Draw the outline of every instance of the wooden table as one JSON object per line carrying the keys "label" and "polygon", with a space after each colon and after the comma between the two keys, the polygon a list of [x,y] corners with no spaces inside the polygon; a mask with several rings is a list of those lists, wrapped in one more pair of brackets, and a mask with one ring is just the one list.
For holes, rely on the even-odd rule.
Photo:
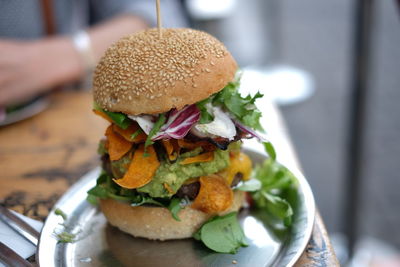
{"label": "wooden table", "polygon": [[[84,174],[99,164],[99,160],[96,153],[98,141],[103,135],[107,123],[91,113],[92,98],[89,92],[58,92],[51,97],[49,108],[41,114],[29,119],[0,129],[0,200],[7,207],[35,219],[44,220],[51,208],[60,196],[78,179]],[[339,266],[320,215],[317,213],[313,234],[306,250],[296,266]],[[277,121],[281,120],[276,110],[270,108],[269,112]]]}

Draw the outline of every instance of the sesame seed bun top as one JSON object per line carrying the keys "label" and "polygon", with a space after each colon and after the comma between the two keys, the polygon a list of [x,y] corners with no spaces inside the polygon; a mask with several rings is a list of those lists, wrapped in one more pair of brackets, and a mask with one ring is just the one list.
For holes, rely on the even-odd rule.
{"label": "sesame seed bun top", "polygon": [[150,29],[124,37],[115,43],[107,50],[97,66],[94,73],[93,81],[94,99],[96,103],[106,110],[134,115],[141,114],[155,114],[168,111],[173,108],[181,108],[187,105],[200,101],[221,90],[228,82],[233,80],[237,67],[236,62],[221,42],[207,33],[191,29],[162,29],[162,38],[159,37],[158,29]]}

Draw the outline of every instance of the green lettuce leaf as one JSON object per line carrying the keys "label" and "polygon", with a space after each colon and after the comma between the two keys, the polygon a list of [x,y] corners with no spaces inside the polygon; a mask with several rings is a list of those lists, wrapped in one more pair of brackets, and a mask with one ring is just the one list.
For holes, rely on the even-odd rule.
{"label": "green lettuce leaf", "polygon": [[276,159],[276,152],[274,147],[273,146],[271,142],[263,142],[263,144],[264,148],[267,153],[271,158],[274,162]]}
{"label": "green lettuce leaf", "polygon": [[194,238],[203,242],[205,246],[214,251],[221,253],[229,253],[233,254],[237,252],[240,247],[244,247],[248,246],[244,233],[238,222],[237,217],[237,212],[233,212],[223,216],[216,216],[211,219],[202,225],[202,227],[194,234]]}
{"label": "green lettuce leaf", "polygon": [[158,201],[154,199],[149,196],[137,194],[134,199],[131,198],[130,201],[131,199],[131,204],[130,205],[134,207],[136,206],[140,206],[146,204],[152,204],[157,206],[161,206],[164,207],[165,205],[159,201]]}
{"label": "green lettuce leaf", "polygon": [[171,215],[175,220],[180,221],[178,215],[179,211],[185,207],[189,202],[185,199],[175,198],[169,199],[157,198],[153,198],[147,194],[137,192],[136,190],[122,188],[117,185],[108,174],[103,171],[97,180],[96,185],[87,192],[87,201],[92,204],[96,206],[98,198],[103,199],[111,198],[112,199],[129,203],[132,206],[139,206],[147,204],[164,207],[169,208]]}
{"label": "green lettuce leaf", "polygon": [[132,122],[132,120],[125,114],[118,112],[114,112],[108,111],[99,107],[97,103],[94,103],[94,109],[98,110],[104,113],[117,125],[121,128],[123,129],[127,129],[130,125]]}
{"label": "green lettuce leaf", "polygon": [[146,195],[137,193],[135,190],[131,190],[122,188],[117,185],[108,174],[103,171],[97,180],[96,186],[92,188],[88,191],[88,195],[87,199],[89,203],[96,204],[97,202],[97,198],[104,199],[110,198],[115,200],[128,202],[133,206],[139,206],[145,204],[152,204],[160,206],[164,206],[164,204]]}
{"label": "green lettuce leaf", "polygon": [[140,128],[137,130],[132,134],[131,134],[130,138],[133,140],[140,134],[144,131]]}
{"label": "green lettuce leaf", "polygon": [[185,206],[188,205],[188,201],[183,198],[184,199],[178,198],[172,198],[170,203],[168,206],[169,211],[170,211],[173,218],[177,221],[181,221],[178,215],[181,210],[184,209]]}
{"label": "green lettuce leaf", "polygon": [[165,123],[166,121],[166,117],[164,113],[163,113],[161,114],[160,114],[152,129],[150,131],[145,142],[145,147],[146,147],[153,144],[154,143],[151,139],[160,129]]}
{"label": "green lettuce leaf", "polygon": [[253,176],[261,182],[261,189],[252,193],[252,197],[257,207],[265,210],[283,223],[284,227],[290,227],[292,223],[293,211],[292,204],[288,201],[289,197],[296,193],[298,184],[294,175],[285,167],[276,161],[276,156],[275,151],[271,143],[264,143],[265,148],[270,157],[264,161],[262,165],[255,168]]}
{"label": "green lettuce leaf", "polygon": [[112,112],[104,110],[102,111],[113,120],[113,122],[121,128],[123,129],[127,129],[131,124],[132,122],[128,117],[128,116],[122,113]]}
{"label": "green lettuce leaf", "polygon": [[209,123],[213,121],[214,118],[212,114],[209,113],[206,107],[206,105],[212,101],[212,96],[201,101],[196,103],[197,108],[200,110],[200,119],[198,123],[203,124]]}
{"label": "green lettuce leaf", "polygon": [[78,240],[76,240],[77,236],[76,234],[65,231],[61,231],[63,232],[55,233],[54,233],[58,241],[57,243],[74,243]]}
{"label": "green lettuce leaf", "polygon": [[257,179],[251,179],[247,181],[242,181],[237,185],[236,189],[242,191],[248,192],[252,192],[257,191],[261,189],[261,182]]}
{"label": "green lettuce leaf", "polygon": [[64,221],[67,220],[67,216],[61,209],[57,208],[56,208],[54,212],[55,214],[62,217]]}

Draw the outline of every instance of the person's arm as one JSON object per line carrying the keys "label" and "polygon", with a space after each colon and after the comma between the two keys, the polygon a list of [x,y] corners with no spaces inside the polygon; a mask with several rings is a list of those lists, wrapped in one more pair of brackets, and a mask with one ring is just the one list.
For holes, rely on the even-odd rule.
{"label": "person's arm", "polygon": [[100,59],[105,50],[114,42],[124,35],[138,31],[147,28],[148,26],[145,21],[140,18],[136,16],[130,15],[121,15],[106,22],[98,24],[89,29],[88,32],[90,36],[92,44],[93,51],[96,59]]}
{"label": "person's arm", "polygon": [[[58,36],[34,41],[26,41],[8,40],[0,39],[0,108],[5,106],[14,104],[28,99],[58,85],[76,80],[85,75],[85,63],[73,44],[72,39],[68,36]],[[115,41],[125,34],[132,33],[147,27],[146,22],[137,16],[123,14],[110,19],[88,29],[88,33],[90,37],[93,55],[96,61],[100,59],[105,50]]]}

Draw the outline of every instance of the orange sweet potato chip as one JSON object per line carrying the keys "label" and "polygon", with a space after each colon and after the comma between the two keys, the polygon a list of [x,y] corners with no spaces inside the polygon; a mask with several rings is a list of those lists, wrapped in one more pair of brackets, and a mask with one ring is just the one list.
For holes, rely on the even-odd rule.
{"label": "orange sweet potato chip", "polygon": [[199,210],[209,214],[216,213],[223,211],[227,209],[232,205],[233,201],[233,193],[231,189],[227,183],[224,179],[216,175],[212,175],[208,176],[203,176],[199,178],[200,184],[200,190],[191,207]]}
{"label": "orange sweet potato chip", "polygon": [[197,141],[193,142],[187,141],[183,139],[178,139],[177,141],[180,148],[190,149],[188,150],[194,149],[200,146],[205,146],[209,144],[208,142],[204,141]]}
{"label": "orange sweet potato chip", "polygon": [[214,158],[214,152],[206,152],[193,157],[186,158],[180,162],[181,165],[185,165],[193,163],[206,162],[212,161]]}
{"label": "orange sweet potato chip", "polygon": [[132,147],[133,143],[130,142],[117,133],[113,131],[113,127],[111,124],[106,130],[107,144],[108,152],[111,160],[113,161],[118,160],[128,152]]}
{"label": "orange sweet potato chip", "polygon": [[171,188],[169,184],[165,183],[163,183],[164,188],[171,194],[174,194],[174,190]]}
{"label": "orange sweet potato chip", "polygon": [[194,142],[190,142],[186,141],[183,139],[179,139],[177,140],[179,147],[188,149],[192,149],[196,148],[196,145],[195,147]]}
{"label": "orange sweet potato chip", "polygon": [[123,129],[118,126],[119,125],[113,124],[113,130],[117,133],[121,135],[123,137],[128,141],[135,143],[141,143],[146,141],[147,135],[142,131],[132,139],[132,135],[137,131],[141,129],[137,123],[131,123],[129,127],[127,129]]}
{"label": "orange sweet potato chip", "polygon": [[216,174],[224,178],[230,186],[235,177],[235,175],[239,173],[242,174],[242,180],[245,181],[250,179],[250,177],[252,169],[252,162],[248,155],[245,154],[241,152],[235,153],[230,152],[230,164],[227,168],[222,170]]}
{"label": "orange sweet potato chip", "polygon": [[110,122],[111,123],[113,123],[113,121],[103,112],[99,110],[93,109],[93,112],[97,115]]}
{"label": "orange sweet potato chip", "polygon": [[194,149],[198,147],[202,147],[205,151],[213,151],[216,149],[215,145],[212,144],[206,141],[198,141],[192,142],[182,139],[178,139],[177,141],[178,145],[180,148],[184,148],[190,150]]}
{"label": "orange sweet potato chip", "polygon": [[163,145],[167,153],[169,160],[173,161],[174,159],[175,161],[178,156],[180,149],[176,140],[172,139],[167,140],[163,139],[162,142]]}
{"label": "orange sweet potato chip", "polygon": [[117,184],[124,188],[131,189],[142,187],[151,181],[156,171],[160,164],[153,146],[148,146],[146,152],[148,156],[144,156],[145,151],[142,143],[135,151],[127,172],[125,174],[122,179],[113,179]]}

